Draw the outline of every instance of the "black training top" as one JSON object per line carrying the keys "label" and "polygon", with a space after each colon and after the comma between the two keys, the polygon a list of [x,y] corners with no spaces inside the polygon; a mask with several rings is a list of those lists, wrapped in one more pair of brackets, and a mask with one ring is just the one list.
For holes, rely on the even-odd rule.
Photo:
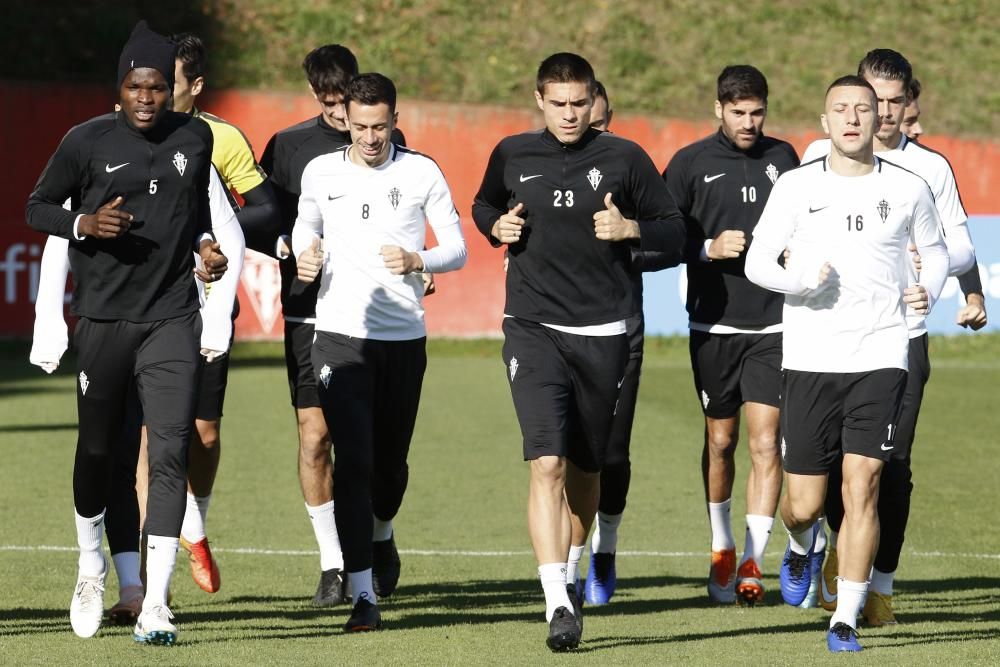
{"label": "black training top", "polygon": [[738,149],[721,130],[683,148],[674,155],[662,175],[687,224],[688,244],[686,254],[688,282],[687,309],[691,322],[707,325],[721,324],[737,328],[757,329],[781,323],[784,295],[769,291],[750,282],[745,275],[746,250],[737,258],[702,262],[700,255],[705,239],[714,239],[724,230],[744,230],[748,249],[756,225],[778,176],[798,166],[798,158],[792,146],[783,141],[762,135],[748,151]]}
{"label": "black training top", "polygon": [[635,312],[630,266],[631,242],[606,242],[596,238],[593,215],[605,209],[605,197],[609,192],[624,217],[639,222],[642,250],[660,250],[680,262],[685,238],[683,220],[648,155],[635,143],[615,135],[588,129],[577,143],[564,145],[545,129],[504,138],[493,151],[471,213],[479,229],[496,247],[501,244],[490,234],[495,221],[518,203],[523,203],[525,224],[520,241],[509,245],[510,262],[506,280],[506,314],[536,322],[570,326],[587,326],[622,320]]}
{"label": "black training top", "polygon": [[[176,317],[199,309],[198,295],[193,277],[195,243],[201,234],[212,232],[208,193],[213,140],[210,128],[203,121],[186,114],[167,112],[153,129],[144,133],[130,126],[121,112],[100,116],[71,129],[50,159],[25,207],[28,225],[41,232],[69,239],[69,260],[74,279],[72,313],[94,319],[148,322]],[[73,235],[74,220],[81,214],[91,214],[120,195],[124,200],[121,209],[135,216],[128,231],[117,239],[86,238],[78,242]],[[70,197],[73,211],[61,206]]]}
{"label": "black training top", "polygon": [[[259,164],[267,174],[277,197],[281,222],[281,235],[290,236],[298,211],[298,200],[301,193],[301,179],[306,166],[315,158],[335,151],[352,143],[350,133],[338,131],[327,123],[321,115],[280,131],[273,135],[267,144]],[[308,285],[298,280],[294,254],[279,263],[281,278],[281,298],[284,318],[314,318],[321,281],[317,279]],[[395,144],[405,147],[405,136],[395,128],[390,139]]]}

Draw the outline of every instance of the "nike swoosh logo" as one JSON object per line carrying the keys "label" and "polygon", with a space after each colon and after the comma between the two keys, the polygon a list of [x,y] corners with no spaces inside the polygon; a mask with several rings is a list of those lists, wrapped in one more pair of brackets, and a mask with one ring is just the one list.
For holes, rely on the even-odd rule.
{"label": "nike swoosh logo", "polygon": [[885,443],[883,443],[880,447],[882,451],[889,451],[895,448],[892,446],[886,447]]}
{"label": "nike swoosh logo", "polygon": [[623,377],[617,384],[618,389],[621,389],[622,386],[625,378]]}
{"label": "nike swoosh logo", "polygon": [[810,214],[821,211],[829,207],[829,205],[825,206],[823,206],[815,209],[810,206],[808,210]]}
{"label": "nike swoosh logo", "polygon": [[522,173],[519,178],[521,183],[537,178],[542,176],[542,174],[532,175],[528,176],[524,176]]}
{"label": "nike swoosh logo", "polygon": [[331,201],[341,198],[345,196],[347,195],[343,194],[337,196],[333,196],[328,194],[328,200]]}
{"label": "nike swoosh logo", "polygon": [[704,181],[705,183],[709,183],[725,175],[725,173],[721,173],[710,177],[711,176],[705,175],[704,177]]}
{"label": "nike swoosh logo", "polygon": [[112,168],[109,162],[106,166],[106,173],[111,173],[126,166],[131,163],[125,163],[118,165]]}

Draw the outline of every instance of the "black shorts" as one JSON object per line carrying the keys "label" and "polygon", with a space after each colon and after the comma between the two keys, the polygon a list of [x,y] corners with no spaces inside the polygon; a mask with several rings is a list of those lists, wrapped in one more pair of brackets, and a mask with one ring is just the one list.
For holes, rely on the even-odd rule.
{"label": "black shorts", "polygon": [[195,418],[202,421],[218,421],[223,415],[223,408],[228,380],[230,354],[227,353],[209,363],[204,356],[199,355],[200,373],[200,379],[196,409]]}
{"label": "black shorts", "polygon": [[374,458],[374,466],[385,465],[391,461],[404,465],[415,425],[426,362],[426,338],[397,341],[390,341],[356,338],[337,333],[318,331],[312,350],[313,367],[316,371],[314,382],[336,453],[342,447],[361,448]]}
{"label": "black shorts", "polygon": [[286,320],[284,338],[285,360],[292,406],[297,409],[321,407],[316,386],[316,376],[313,370],[311,358],[311,353],[315,332],[314,325],[310,323],[291,322]]}
{"label": "black shorts", "polygon": [[724,419],[736,416],[744,403],[751,402],[778,407],[781,394],[782,336],[780,332],[764,334],[715,334],[691,329],[689,345],[696,392],[705,416],[714,419]]}
{"label": "black shorts", "polygon": [[880,369],[875,371],[852,373],[827,373],[786,370],[780,408],[782,461],[785,472],[808,475],[828,474],[841,453],[859,455],[886,461],[891,457],[908,373],[900,369]]}
{"label": "black shorts", "polygon": [[524,460],[532,460],[545,456],[564,456],[584,472],[599,472],[604,465],[613,421],[628,359],[628,343],[626,335],[604,336],[585,336],[566,333],[532,322],[508,317],[502,322],[505,341],[502,352],[515,409],[522,433]]}
{"label": "black shorts", "polygon": [[896,445],[892,452],[892,459],[909,463],[920,409],[926,384],[931,374],[928,345],[929,337],[927,333],[909,340],[908,364],[909,368],[901,412],[895,438]]}
{"label": "black shorts", "polygon": [[644,320],[641,312],[627,319],[628,357],[624,381],[622,385],[615,413],[605,461],[605,466],[624,465],[630,461],[630,444],[639,388],[644,344]]}

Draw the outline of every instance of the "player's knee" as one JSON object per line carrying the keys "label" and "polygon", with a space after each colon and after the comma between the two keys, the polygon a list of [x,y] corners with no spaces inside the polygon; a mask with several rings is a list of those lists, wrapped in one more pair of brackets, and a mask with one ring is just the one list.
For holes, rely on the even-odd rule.
{"label": "player's knee", "polygon": [[728,429],[716,428],[717,429],[710,428],[707,433],[706,444],[711,455],[716,458],[725,458],[729,459],[733,457],[738,443],[738,434],[733,432]]}
{"label": "player's knee", "polygon": [[298,426],[300,449],[303,459],[310,461],[327,459],[330,454],[331,444],[325,422],[321,419],[300,417]]}
{"label": "player's knee", "polygon": [[559,484],[564,485],[566,478],[566,461],[563,457],[549,456],[545,456],[531,460],[530,465],[532,482],[547,484]]}

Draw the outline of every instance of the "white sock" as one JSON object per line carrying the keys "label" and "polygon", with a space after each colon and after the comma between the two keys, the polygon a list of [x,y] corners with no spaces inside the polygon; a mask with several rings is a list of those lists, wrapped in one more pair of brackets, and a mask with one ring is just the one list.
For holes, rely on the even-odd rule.
{"label": "white sock", "polygon": [[211,496],[197,497],[189,492],[186,495],[186,508],[181,530],[181,535],[190,543],[194,543],[198,542],[206,537],[205,528],[205,521]]}
{"label": "white sock", "polygon": [[128,587],[133,586],[142,586],[140,575],[140,555],[138,551],[135,552],[120,552],[112,555],[113,560],[119,584],[119,590],[123,590]]}
{"label": "white sock", "polygon": [[393,529],[392,520],[383,521],[373,516],[373,541],[385,541],[390,539],[393,534]]}
{"label": "white sock", "polygon": [[341,545],[335,521],[334,500],[319,506],[312,506],[305,504],[320,551],[321,567],[323,571],[334,569],[343,569],[344,565]]}
{"label": "white sock", "polygon": [[884,595],[892,596],[895,571],[886,573],[881,571],[873,567],[871,574],[870,589]]}
{"label": "white sock", "polygon": [[775,518],[762,515],[756,515],[746,514],[746,530],[744,551],[740,564],[752,558],[760,569]]}
{"label": "white sock", "polygon": [[106,562],[102,550],[102,544],[105,510],[98,515],[90,518],[83,517],[74,511],[78,545],[80,550],[78,562],[79,574],[90,576],[98,576],[106,572]]}
{"label": "white sock", "polygon": [[735,549],[735,540],[732,532],[730,511],[731,505],[731,498],[719,503],[707,502],[712,534],[712,551],[718,551]]}
{"label": "white sock", "polygon": [[377,599],[373,589],[372,576],[372,568],[361,571],[348,573],[349,584],[350,584],[354,603],[356,604],[360,599],[366,599],[373,604],[377,604]]}
{"label": "white sock", "polygon": [[623,514],[608,514],[598,511],[595,529],[591,542],[591,553],[616,553],[618,534],[618,529],[622,520]]}
{"label": "white sock", "polygon": [[566,586],[567,578],[567,563],[549,563],[538,566],[538,571],[546,601],[546,622],[551,621],[555,611],[559,607],[565,607],[572,614],[573,606],[569,598]]}
{"label": "white sock", "polygon": [[838,594],[836,610],[830,621],[830,627],[841,621],[856,629],[857,625],[857,618],[864,604],[869,586],[868,582],[854,582],[838,577]]}
{"label": "white sock", "polygon": [[830,549],[837,550],[837,544],[839,533],[840,532],[831,530],[829,534],[828,541],[828,545]]}
{"label": "white sock", "polygon": [[566,576],[565,585],[575,585],[578,578],[578,569],[579,563],[585,550],[585,545],[576,546],[571,545],[569,550],[566,571]]}
{"label": "white sock", "polygon": [[175,564],[180,539],[176,538],[154,535],[149,535],[147,541],[146,568],[147,578],[146,591],[143,606],[144,611],[156,605],[166,605],[166,599],[170,581]]}
{"label": "white sock", "polygon": [[786,527],[790,542],[791,551],[798,554],[803,555],[808,553],[813,544],[813,527],[811,525],[801,531],[797,532],[793,532]]}
{"label": "white sock", "polygon": [[827,539],[825,527],[826,521],[825,516],[821,516],[817,521],[816,526],[817,526],[816,539],[813,549],[814,553],[821,554],[825,552],[827,544]]}

